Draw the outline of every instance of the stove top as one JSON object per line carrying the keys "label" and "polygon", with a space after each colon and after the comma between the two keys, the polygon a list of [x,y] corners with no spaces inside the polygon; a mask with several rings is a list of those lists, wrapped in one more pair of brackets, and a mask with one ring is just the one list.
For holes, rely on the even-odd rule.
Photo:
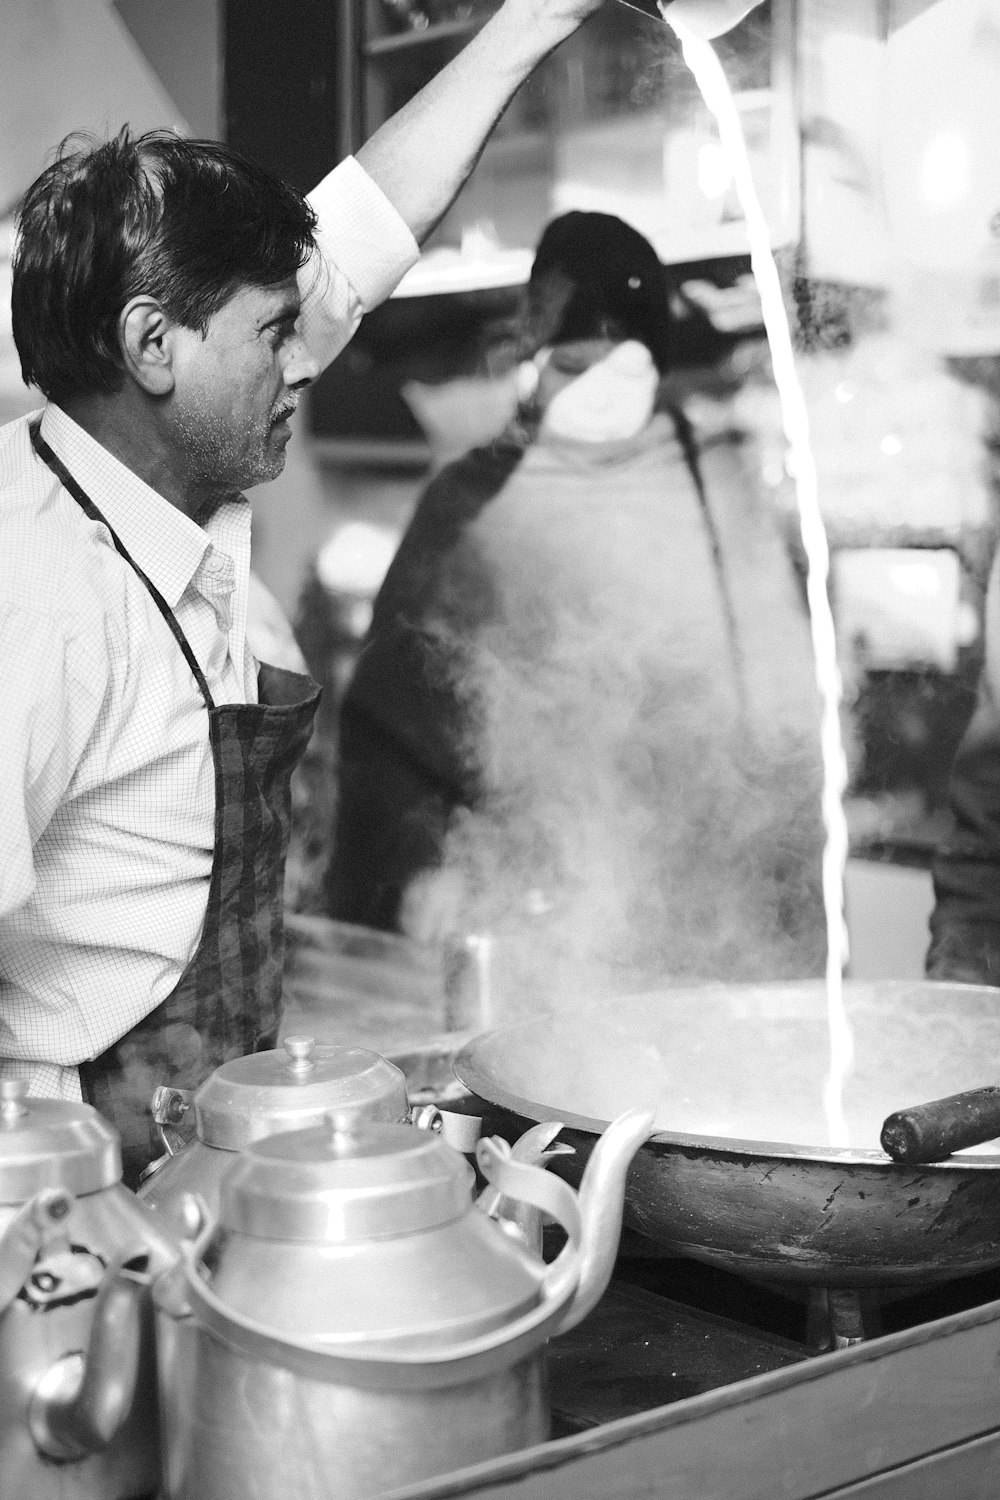
{"label": "stove top", "polygon": [[[612,1283],[595,1309],[579,1326],[549,1343],[548,1362],[555,1437],[575,1433],[811,1359],[834,1346],[835,1331],[821,1292],[759,1285],[692,1261],[661,1256],[626,1232]],[[1000,1299],[999,1270],[915,1293],[867,1293],[857,1300],[868,1338],[910,1328]]]}

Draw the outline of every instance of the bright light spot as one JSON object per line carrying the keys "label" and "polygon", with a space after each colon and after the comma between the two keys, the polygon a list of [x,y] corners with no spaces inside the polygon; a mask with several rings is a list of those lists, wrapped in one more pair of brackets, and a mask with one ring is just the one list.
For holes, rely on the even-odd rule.
{"label": "bright light spot", "polygon": [[894,434],[888,434],[881,439],[880,448],[882,453],[887,456],[895,456],[902,452],[902,443],[898,436]]}
{"label": "bright light spot", "polygon": [[942,581],[939,569],[930,562],[908,561],[894,566],[890,569],[890,579],[893,586],[898,592],[911,597],[934,598],[942,592]]}
{"label": "bright light spot", "polygon": [[319,552],[316,564],[318,576],[325,587],[332,591],[368,595],[376,593],[394,556],[400,539],[398,531],[362,522],[350,522],[339,528]]}
{"label": "bright light spot", "polygon": [[370,599],[355,599],[351,604],[347,614],[347,625],[352,635],[359,639],[366,634],[371,623],[373,612],[373,606]]}
{"label": "bright light spot", "polygon": [[959,604],[955,624],[955,635],[958,646],[970,647],[978,638],[980,633],[978,614],[972,604],[966,600],[962,600]]}
{"label": "bright light spot", "polygon": [[933,208],[946,209],[955,205],[968,193],[970,186],[970,168],[968,144],[964,138],[954,131],[943,131],[932,137],[925,150],[921,168],[920,192],[925,202]]}
{"label": "bright light spot", "polygon": [[491,220],[482,220],[463,227],[461,235],[461,253],[462,257],[487,258],[498,250],[499,244],[495,226]]}
{"label": "bright light spot", "polygon": [[841,382],[835,388],[834,394],[837,401],[842,404],[846,404],[854,399],[855,393],[854,388],[846,382]]}
{"label": "bright light spot", "polygon": [[705,143],[699,149],[697,159],[697,179],[700,190],[709,200],[716,200],[724,195],[732,180],[732,169],[721,146],[713,143]]}

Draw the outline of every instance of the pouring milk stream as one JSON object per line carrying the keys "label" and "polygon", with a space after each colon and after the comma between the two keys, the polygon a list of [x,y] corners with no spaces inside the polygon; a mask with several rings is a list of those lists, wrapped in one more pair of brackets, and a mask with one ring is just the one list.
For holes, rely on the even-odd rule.
{"label": "pouring milk stream", "polygon": [[818,480],[810,440],[807,408],[794,365],[791,338],[767,224],[755,188],[739,116],[721,64],[709,42],[694,32],[669,3],[661,5],[661,14],[680,39],[683,56],[718,127],[721,142],[745,218],[751,251],[751,264],[761,298],[763,317],[789,450],[788,468],[794,478],[802,538],[808,561],[807,593],[818,684],[822,703],[821,740],[823,767],[822,813],[826,833],[822,872],[827,940],[826,983],[831,1067],[823,1094],[830,1144],[849,1145],[843,1106],[843,1084],[853,1062],[853,1040],[844,1005],[843,974],[849,953],[844,911],[844,875],[849,845],[842,799],[848,776],[838,717],[843,686],[837,661],[834,625],[828,593],[829,549],[818,500]]}

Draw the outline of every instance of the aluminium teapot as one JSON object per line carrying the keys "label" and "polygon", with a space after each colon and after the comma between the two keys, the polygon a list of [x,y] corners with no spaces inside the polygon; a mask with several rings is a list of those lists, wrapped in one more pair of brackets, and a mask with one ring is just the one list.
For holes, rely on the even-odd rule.
{"label": "aluminium teapot", "polygon": [[[371,1121],[414,1124],[438,1130],[462,1149],[473,1149],[479,1131],[477,1118],[444,1113],[429,1105],[410,1110],[404,1072],[378,1054],[358,1046],[318,1043],[310,1036],[287,1036],[279,1048],[235,1058],[221,1065],[193,1092],[160,1086],[153,1095],[152,1108],[167,1154],[148,1172],[138,1191],[141,1200],[182,1224],[184,1195],[197,1192],[214,1215],[218,1212],[220,1182],[237,1153],[270,1134],[318,1125],[334,1110],[342,1126]],[[177,1130],[194,1116],[194,1136],[185,1142]]]}
{"label": "aluminium teapot", "polygon": [[133,1500],[155,1493],[159,1480],[159,1449],[150,1283],[178,1257],[179,1245],[123,1184],[119,1137],[111,1125],[86,1104],[28,1097],[22,1080],[0,1081],[0,1494],[13,1500]]}
{"label": "aluminium teapot", "polygon": [[[181,1260],[155,1286],[166,1500],[320,1500],[357,1500],[546,1439],[550,1427],[544,1367],[546,1341],[585,1317],[607,1286],[618,1245],[626,1172],[633,1155],[652,1128],[652,1114],[633,1110],[611,1123],[590,1157],[579,1193],[497,1137],[479,1141],[476,1158],[489,1186],[475,1203],[473,1169],[441,1136],[398,1125],[365,1122],[345,1131],[335,1115],[320,1127],[272,1135],[242,1152],[222,1179],[218,1220],[191,1198],[187,1204],[192,1233]],[[506,1203],[553,1218],[567,1234],[563,1251],[547,1266]]]}

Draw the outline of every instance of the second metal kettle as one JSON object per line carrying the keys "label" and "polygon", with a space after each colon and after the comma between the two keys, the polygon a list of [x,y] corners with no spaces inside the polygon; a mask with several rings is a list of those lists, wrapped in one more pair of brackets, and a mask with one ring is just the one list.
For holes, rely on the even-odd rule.
{"label": "second metal kettle", "polygon": [[[334,1118],[322,1127],[270,1136],[240,1155],[222,1181],[219,1221],[209,1219],[183,1259],[156,1287],[166,1467],[165,1500],[364,1500],[388,1489],[543,1440],[549,1431],[543,1348],[548,1338],[575,1324],[594,1305],[608,1282],[617,1248],[627,1167],[652,1126],[651,1114],[633,1110],[611,1124],[591,1155],[579,1194],[496,1138],[480,1141],[476,1156],[490,1186],[475,1205],[472,1170],[462,1156],[435,1135],[380,1123],[342,1130]],[[559,1222],[567,1234],[565,1249],[547,1266],[515,1222],[489,1215],[511,1201],[531,1206]]]}

